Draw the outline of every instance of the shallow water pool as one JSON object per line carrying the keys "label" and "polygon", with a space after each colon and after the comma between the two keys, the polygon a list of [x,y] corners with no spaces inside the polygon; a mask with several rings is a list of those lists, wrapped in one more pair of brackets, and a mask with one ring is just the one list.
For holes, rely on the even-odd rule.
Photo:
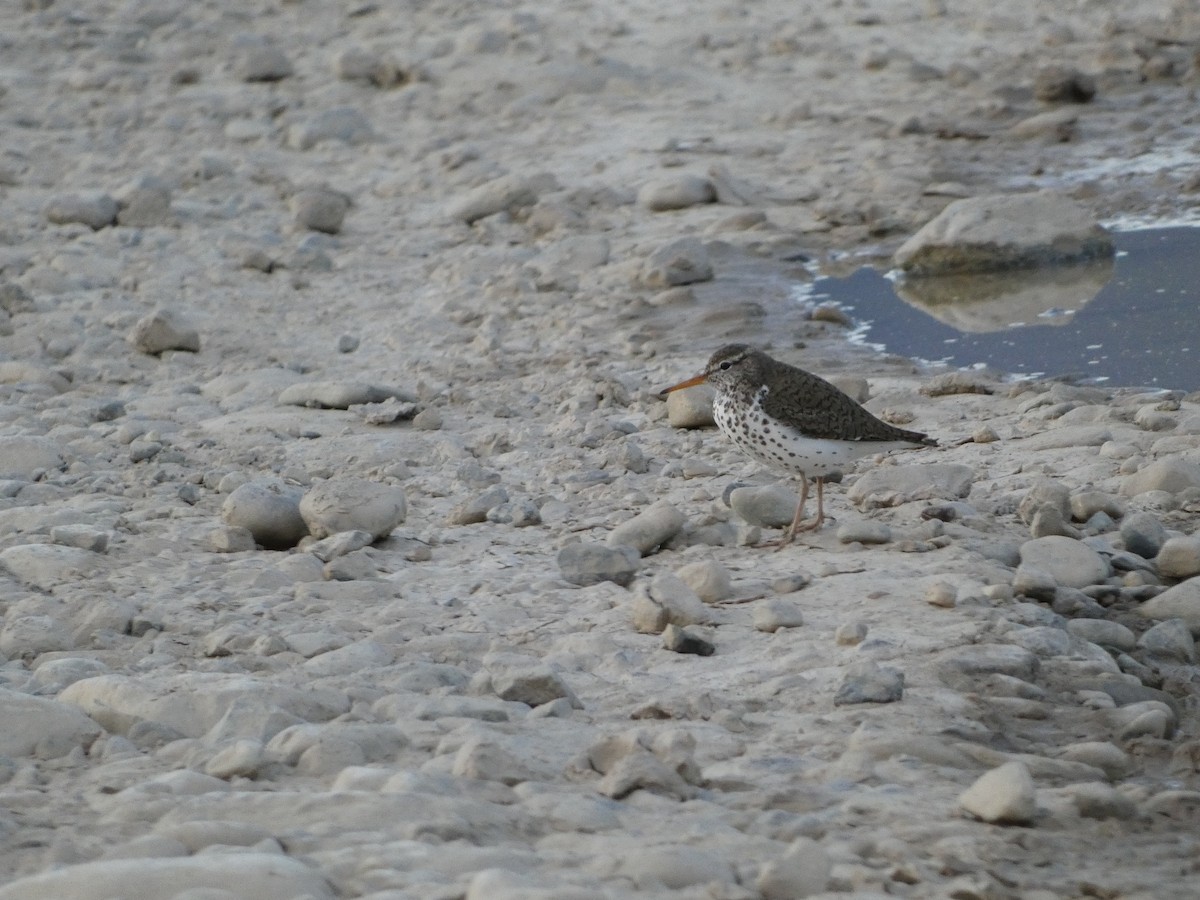
{"label": "shallow water pool", "polygon": [[855,320],[855,338],[896,354],[963,367],[987,366],[1016,375],[1071,378],[1114,387],[1154,387],[1189,391],[1200,390],[1200,227],[1179,225],[1113,233],[1118,255],[1110,261],[1003,274],[902,280],[865,266],[846,278],[819,277],[801,290],[812,302],[836,304]]}

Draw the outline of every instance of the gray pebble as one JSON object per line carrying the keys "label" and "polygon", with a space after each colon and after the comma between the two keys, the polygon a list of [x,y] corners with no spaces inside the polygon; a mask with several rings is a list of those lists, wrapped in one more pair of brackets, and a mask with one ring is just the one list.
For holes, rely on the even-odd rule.
{"label": "gray pebble", "polygon": [[1028,769],[1023,762],[1015,761],[1006,763],[984,774],[959,796],[958,803],[968,813],[986,822],[998,824],[1030,824],[1036,815],[1036,788]]}
{"label": "gray pebble", "polygon": [[698,239],[691,236],[674,240],[651,253],[644,264],[641,276],[642,281],[647,287],[664,288],[712,280],[713,270],[705,245]]}
{"label": "gray pebble", "polygon": [[1048,572],[1033,565],[1021,564],[1015,571],[1012,584],[1012,589],[1015,594],[1037,600],[1048,602],[1054,600],[1057,589],[1057,584],[1053,576]]}
{"label": "gray pebble", "polygon": [[1135,646],[1138,640],[1132,631],[1120,623],[1103,619],[1082,618],[1070,620],[1067,624],[1067,631],[1071,634],[1098,645],[1123,651],[1131,651]]}
{"label": "gray pebble", "polygon": [[1056,584],[1071,587],[1084,587],[1104,582],[1110,573],[1108,563],[1094,550],[1082,542],[1063,536],[1046,536],[1025,542],[1020,549],[1022,567],[1028,566],[1048,573]]}
{"label": "gray pebble", "polygon": [[163,444],[157,441],[137,439],[129,443],[129,459],[134,463],[147,461],[157,456],[163,449]]}
{"label": "gray pebble", "polygon": [[227,525],[215,529],[208,534],[208,548],[217,553],[237,553],[250,552],[255,549],[255,540],[253,535],[246,527]]}
{"label": "gray pebble", "polygon": [[1075,539],[1080,537],[1080,531],[1072,526],[1057,507],[1047,504],[1038,508],[1034,514],[1030,526],[1030,533],[1033,538],[1040,538],[1055,535],[1063,536]]}
{"label": "gray pebble", "polygon": [[1085,818],[1102,819],[1111,818],[1125,820],[1133,818],[1138,811],[1134,801],[1112,786],[1095,782],[1067,785],[1062,789],[1065,794],[1074,804],[1080,816]]}
{"label": "gray pebble", "polygon": [[541,175],[530,178],[511,175],[505,175],[479,186],[451,203],[447,210],[447,217],[452,220],[459,221],[469,225],[480,219],[502,212],[533,206],[541,193],[555,189],[556,183],[552,176]]}
{"label": "gray pebble", "polygon": [[662,571],[651,580],[647,593],[650,599],[665,610],[668,622],[682,626],[709,623],[712,619],[712,613],[692,588],[676,575]]}
{"label": "gray pebble", "polygon": [[706,559],[696,561],[683,566],[675,573],[678,578],[695,592],[701,601],[708,604],[720,602],[732,596],[733,592],[730,574],[726,568],[715,560]]}
{"label": "gray pebble", "polygon": [[252,269],[268,274],[274,271],[278,264],[277,258],[262,247],[247,245],[238,249],[237,254],[238,264],[243,268]]}
{"label": "gray pebble", "polygon": [[941,608],[954,608],[957,602],[957,590],[954,585],[946,582],[936,582],[928,586],[925,593],[925,601],[930,605]]}
{"label": "gray pebble", "polygon": [[634,629],[641,633],[660,633],[669,624],[683,626],[709,623],[712,618],[710,612],[693,591],[678,578],[668,573],[659,573],[648,586],[639,585],[631,601],[630,611]]}
{"label": "gray pebble", "polygon": [[[286,259],[283,266],[295,272],[327,272],[333,270],[333,260],[328,251],[335,249],[335,244],[331,243],[333,239],[323,233],[313,232],[305,235]],[[296,283],[301,286],[305,285],[304,279],[297,279]]]}
{"label": "gray pebble", "polygon": [[456,505],[449,513],[446,520],[448,525],[457,526],[483,523],[488,520],[488,512],[494,508],[509,502],[509,496],[507,491],[502,485],[495,485],[481,493]]}
{"label": "gray pebble", "polygon": [[339,336],[336,345],[337,352],[345,354],[354,352],[360,347],[360,340],[357,336],[347,333]]}
{"label": "gray pebble", "polygon": [[760,869],[754,884],[763,900],[793,900],[823,893],[827,889],[832,870],[832,861],[824,849],[813,840],[804,837],[796,839],[781,857],[770,860]]}
{"label": "gray pebble", "polygon": [[371,545],[376,540],[376,536],[369,531],[361,530],[349,530],[331,534],[327,537],[306,546],[307,551],[324,563],[333,559],[362,549]]}
{"label": "gray pebble", "polygon": [[363,549],[350,552],[344,555],[334,557],[324,566],[324,576],[327,581],[362,581],[373,580],[379,577],[380,570],[375,557],[368,551]]}
{"label": "gray pebble", "polygon": [[1017,138],[1044,138],[1052,143],[1061,144],[1075,139],[1075,125],[1079,120],[1079,114],[1075,109],[1051,109],[1046,112],[1027,116],[1008,129],[1008,133]]}
{"label": "gray pebble", "polygon": [[1115,520],[1123,517],[1126,512],[1125,504],[1116,496],[1102,491],[1086,491],[1071,495],[1070,502],[1071,514],[1072,518],[1078,521],[1086,521],[1092,518],[1095,514],[1103,512]]}
{"label": "gray pebble", "polygon": [[849,705],[865,703],[889,703],[898,701],[903,697],[904,675],[899,670],[889,667],[883,667],[867,659],[849,667],[833,701],[835,705]]}
{"label": "gray pebble", "polygon": [[415,414],[412,420],[412,424],[415,429],[423,431],[435,431],[440,429],[444,423],[440,412],[435,407],[428,407]]}
{"label": "gray pebble", "polygon": [[713,405],[715,391],[711,386],[703,385],[692,388],[671,392],[666,398],[668,422],[672,427],[689,429],[707,427],[715,424]]}
{"label": "gray pebble", "polygon": [[117,199],[119,204],[118,224],[125,227],[141,228],[159,226],[170,223],[172,218],[171,207],[171,194],[169,185],[161,179],[151,176],[138,179],[118,193]]}
{"label": "gray pebble", "polygon": [[288,143],[294,150],[308,150],[323,142],[334,141],[352,145],[362,144],[374,140],[374,132],[367,118],[356,108],[345,106],[326,109],[291,127],[288,134]]}
{"label": "gray pebble", "polygon": [[812,583],[812,575],[802,571],[793,574],[776,577],[770,582],[770,588],[773,593],[780,594],[793,593],[803,589]]}
{"label": "gray pebble", "polygon": [[1154,513],[1139,511],[1124,518],[1121,523],[1120,534],[1127,550],[1146,559],[1153,559],[1161,549],[1167,538],[1166,530]]}
{"label": "gray pebble", "polygon": [[1018,507],[1018,514],[1027,525],[1032,524],[1034,517],[1039,510],[1047,505],[1057,509],[1063,519],[1070,518],[1071,512],[1069,488],[1065,484],[1049,479],[1043,478],[1034,484],[1023,496]]}
{"label": "gray pebble", "polygon": [[624,546],[612,547],[598,544],[572,543],[563,548],[557,556],[557,563],[563,578],[569,583],[583,586],[609,581],[625,587],[632,581],[640,563],[640,555],[635,548]]}
{"label": "gray pebble", "polygon": [[639,204],[652,211],[665,211],[682,209],[690,206],[715,202],[716,194],[713,184],[708,178],[687,174],[657,179],[647,183],[638,191],[637,199]]}
{"label": "gray pebble", "polygon": [[622,545],[635,548],[642,556],[648,555],[675,536],[683,527],[686,521],[682,513],[665,500],[652,505],[637,515],[613,529],[607,541],[610,546]]}
{"label": "gray pebble", "polygon": [[32,312],[36,309],[34,301],[25,288],[18,284],[0,279],[0,308],[6,312],[14,315],[19,313]]}
{"label": "gray pebble", "polygon": [[512,668],[504,667],[490,673],[492,689],[497,696],[506,701],[525,703],[532,708],[564,698],[575,708],[582,708],[581,704],[562,676],[547,665],[533,665],[525,668]]}
{"label": "gray pebble", "polygon": [[46,205],[44,212],[47,220],[54,224],[81,223],[96,231],[116,223],[120,205],[112,196],[99,192],[63,194],[55,197]]}
{"label": "gray pebble", "polygon": [[1094,78],[1074,68],[1058,64],[1048,64],[1039,68],[1035,74],[1033,88],[1035,98],[1045,103],[1086,103],[1091,101],[1096,93],[1096,84]]}
{"label": "gray pebble", "polygon": [[1154,657],[1181,663],[1194,664],[1197,658],[1195,641],[1187,624],[1182,619],[1168,619],[1153,626],[1144,633],[1136,644],[1141,648]]}
{"label": "gray pebble", "polygon": [[837,538],[840,543],[846,544],[858,542],[864,544],[881,544],[890,542],[892,538],[892,531],[886,523],[866,520],[847,522],[837,528]]}
{"label": "gray pebble", "polygon": [[540,525],[542,521],[539,510],[532,500],[525,498],[519,500],[502,503],[489,509],[486,517],[487,521],[499,524],[509,524],[515,527],[526,527]]}
{"label": "gray pebble", "polygon": [[236,489],[225,499],[222,508],[222,517],[227,524],[247,528],[257,543],[268,549],[280,550],[294,547],[309,531],[300,511],[301,490],[273,481],[247,482]]}
{"label": "gray pebble", "polygon": [[748,524],[764,527],[786,527],[792,522],[799,499],[798,495],[783,484],[739,487],[729,493],[729,506]]}
{"label": "gray pebble", "polygon": [[803,625],[803,614],[801,608],[793,602],[782,598],[770,598],[756,605],[753,614],[753,624],[756,629],[764,632],[773,633],[782,628],[793,628]]}
{"label": "gray pebble", "polygon": [[407,503],[403,488],[359,478],[341,477],[318,483],[306,491],[299,504],[299,511],[312,535],[319,538],[343,532],[364,531],[370,534],[377,540],[385,537],[407,517]]}
{"label": "gray pebble", "polygon": [[169,350],[179,350],[197,353],[200,349],[200,338],[197,329],[191,325],[183,315],[177,311],[169,309],[157,309],[138,320],[127,336],[127,341],[139,351],[153,355],[158,355]]}
{"label": "gray pebble", "polygon": [[866,624],[861,622],[847,622],[839,625],[835,631],[835,640],[837,644],[844,646],[855,646],[865,640],[868,634],[868,628]]}
{"label": "gray pebble", "polygon": [[1188,536],[1176,536],[1168,538],[1163,544],[1155,558],[1155,561],[1159,574],[1168,578],[1185,579],[1200,573],[1200,534]]}
{"label": "gray pebble", "polygon": [[79,524],[53,526],[50,530],[50,537],[54,543],[78,548],[98,553],[106,553],[109,537],[109,532],[89,525]]}
{"label": "gray pebble", "polygon": [[689,628],[670,624],[662,632],[662,644],[663,648],[677,653],[704,656],[712,656],[715,652],[715,646],[703,636]]}
{"label": "gray pebble", "polygon": [[642,474],[648,471],[648,462],[643,452],[638,444],[631,440],[626,439],[619,442],[615,448],[608,454],[608,462],[613,466],[635,474]]}
{"label": "gray pebble", "polygon": [[1095,600],[1079,589],[1066,587],[1057,587],[1049,601],[1054,612],[1064,617],[1103,618],[1106,614],[1105,608]]}
{"label": "gray pebble", "polygon": [[377,52],[362,47],[350,47],[339,52],[332,58],[332,70],[339,79],[366,82],[380,88],[391,88],[405,83],[411,77],[395,61]]}
{"label": "gray pebble", "polygon": [[234,74],[244,82],[264,82],[279,81],[294,74],[294,68],[289,57],[280,47],[264,42],[255,41],[242,48],[233,66]]}
{"label": "gray pebble", "polygon": [[349,198],[339,192],[322,188],[314,188],[298,191],[289,202],[296,227],[332,234],[340,232],[347,212],[350,206]]}

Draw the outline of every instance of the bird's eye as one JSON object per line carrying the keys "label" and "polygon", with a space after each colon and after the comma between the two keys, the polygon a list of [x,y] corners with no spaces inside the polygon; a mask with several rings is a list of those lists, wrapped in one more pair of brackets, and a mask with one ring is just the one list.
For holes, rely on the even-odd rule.
{"label": "bird's eye", "polygon": [[726,360],[719,364],[719,369],[724,370],[728,370],[732,365],[731,361]]}

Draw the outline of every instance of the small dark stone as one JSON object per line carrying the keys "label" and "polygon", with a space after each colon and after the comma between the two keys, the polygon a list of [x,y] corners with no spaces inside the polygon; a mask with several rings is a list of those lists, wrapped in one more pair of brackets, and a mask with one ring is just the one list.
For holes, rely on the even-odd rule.
{"label": "small dark stone", "polygon": [[712,643],[685,627],[669,624],[662,633],[662,644],[664,648],[679,653],[706,656],[712,656],[715,652],[715,647]]}
{"label": "small dark stone", "polygon": [[834,704],[839,706],[866,703],[887,703],[899,701],[903,696],[904,676],[899,670],[889,667],[880,667],[871,660],[857,665],[848,671],[834,698]]}
{"label": "small dark stone", "polygon": [[1075,588],[1057,587],[1051,605],[1053,611],[1065,617],[1094,618],[1105,618],[1105,608],[1082,591]]}
{"label": "small dark stone", "polygon": [[626,587],[632,580],[640,563],[640,554],[632,547],[616,546],[612,547],[596,544],[575,543],[565,547],[558,553],[557,562],[563,577],[569,583],[584,586],[610,581]]}
{"label": "small dark stone", "polygon": [[1073,69],[1057,65],[1050,65],[1042,68],[1036,74],[1033,88],[1035,97],[1042,102],[1053,103],[1086,103],[1091,101],[1096,93],[1096,84],[1092,77]]}

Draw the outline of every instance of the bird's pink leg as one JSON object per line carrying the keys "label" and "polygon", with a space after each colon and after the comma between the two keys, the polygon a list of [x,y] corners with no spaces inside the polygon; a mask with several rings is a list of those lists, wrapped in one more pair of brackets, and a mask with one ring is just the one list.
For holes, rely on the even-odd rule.
{"label": "bird's pink leg", "polygon": [[822,477],[818,477],[815,479],[817,487],[818,509],[817,515],[813,522],[802,525],[793,524],[793,530],[814,531],[819,529],[823,523],[825,519],[823,507],[823,487],[824,481]]}
{"label": "bird's pink leg", "polygon": [[808,495],[808,481],[807,476],[802,475],[802,484],[800,498],[791,524],[779,539],[769,542],[766,546],[774,545],[777,549],[781,549],[791,543],[795,536],[802,518]]}

